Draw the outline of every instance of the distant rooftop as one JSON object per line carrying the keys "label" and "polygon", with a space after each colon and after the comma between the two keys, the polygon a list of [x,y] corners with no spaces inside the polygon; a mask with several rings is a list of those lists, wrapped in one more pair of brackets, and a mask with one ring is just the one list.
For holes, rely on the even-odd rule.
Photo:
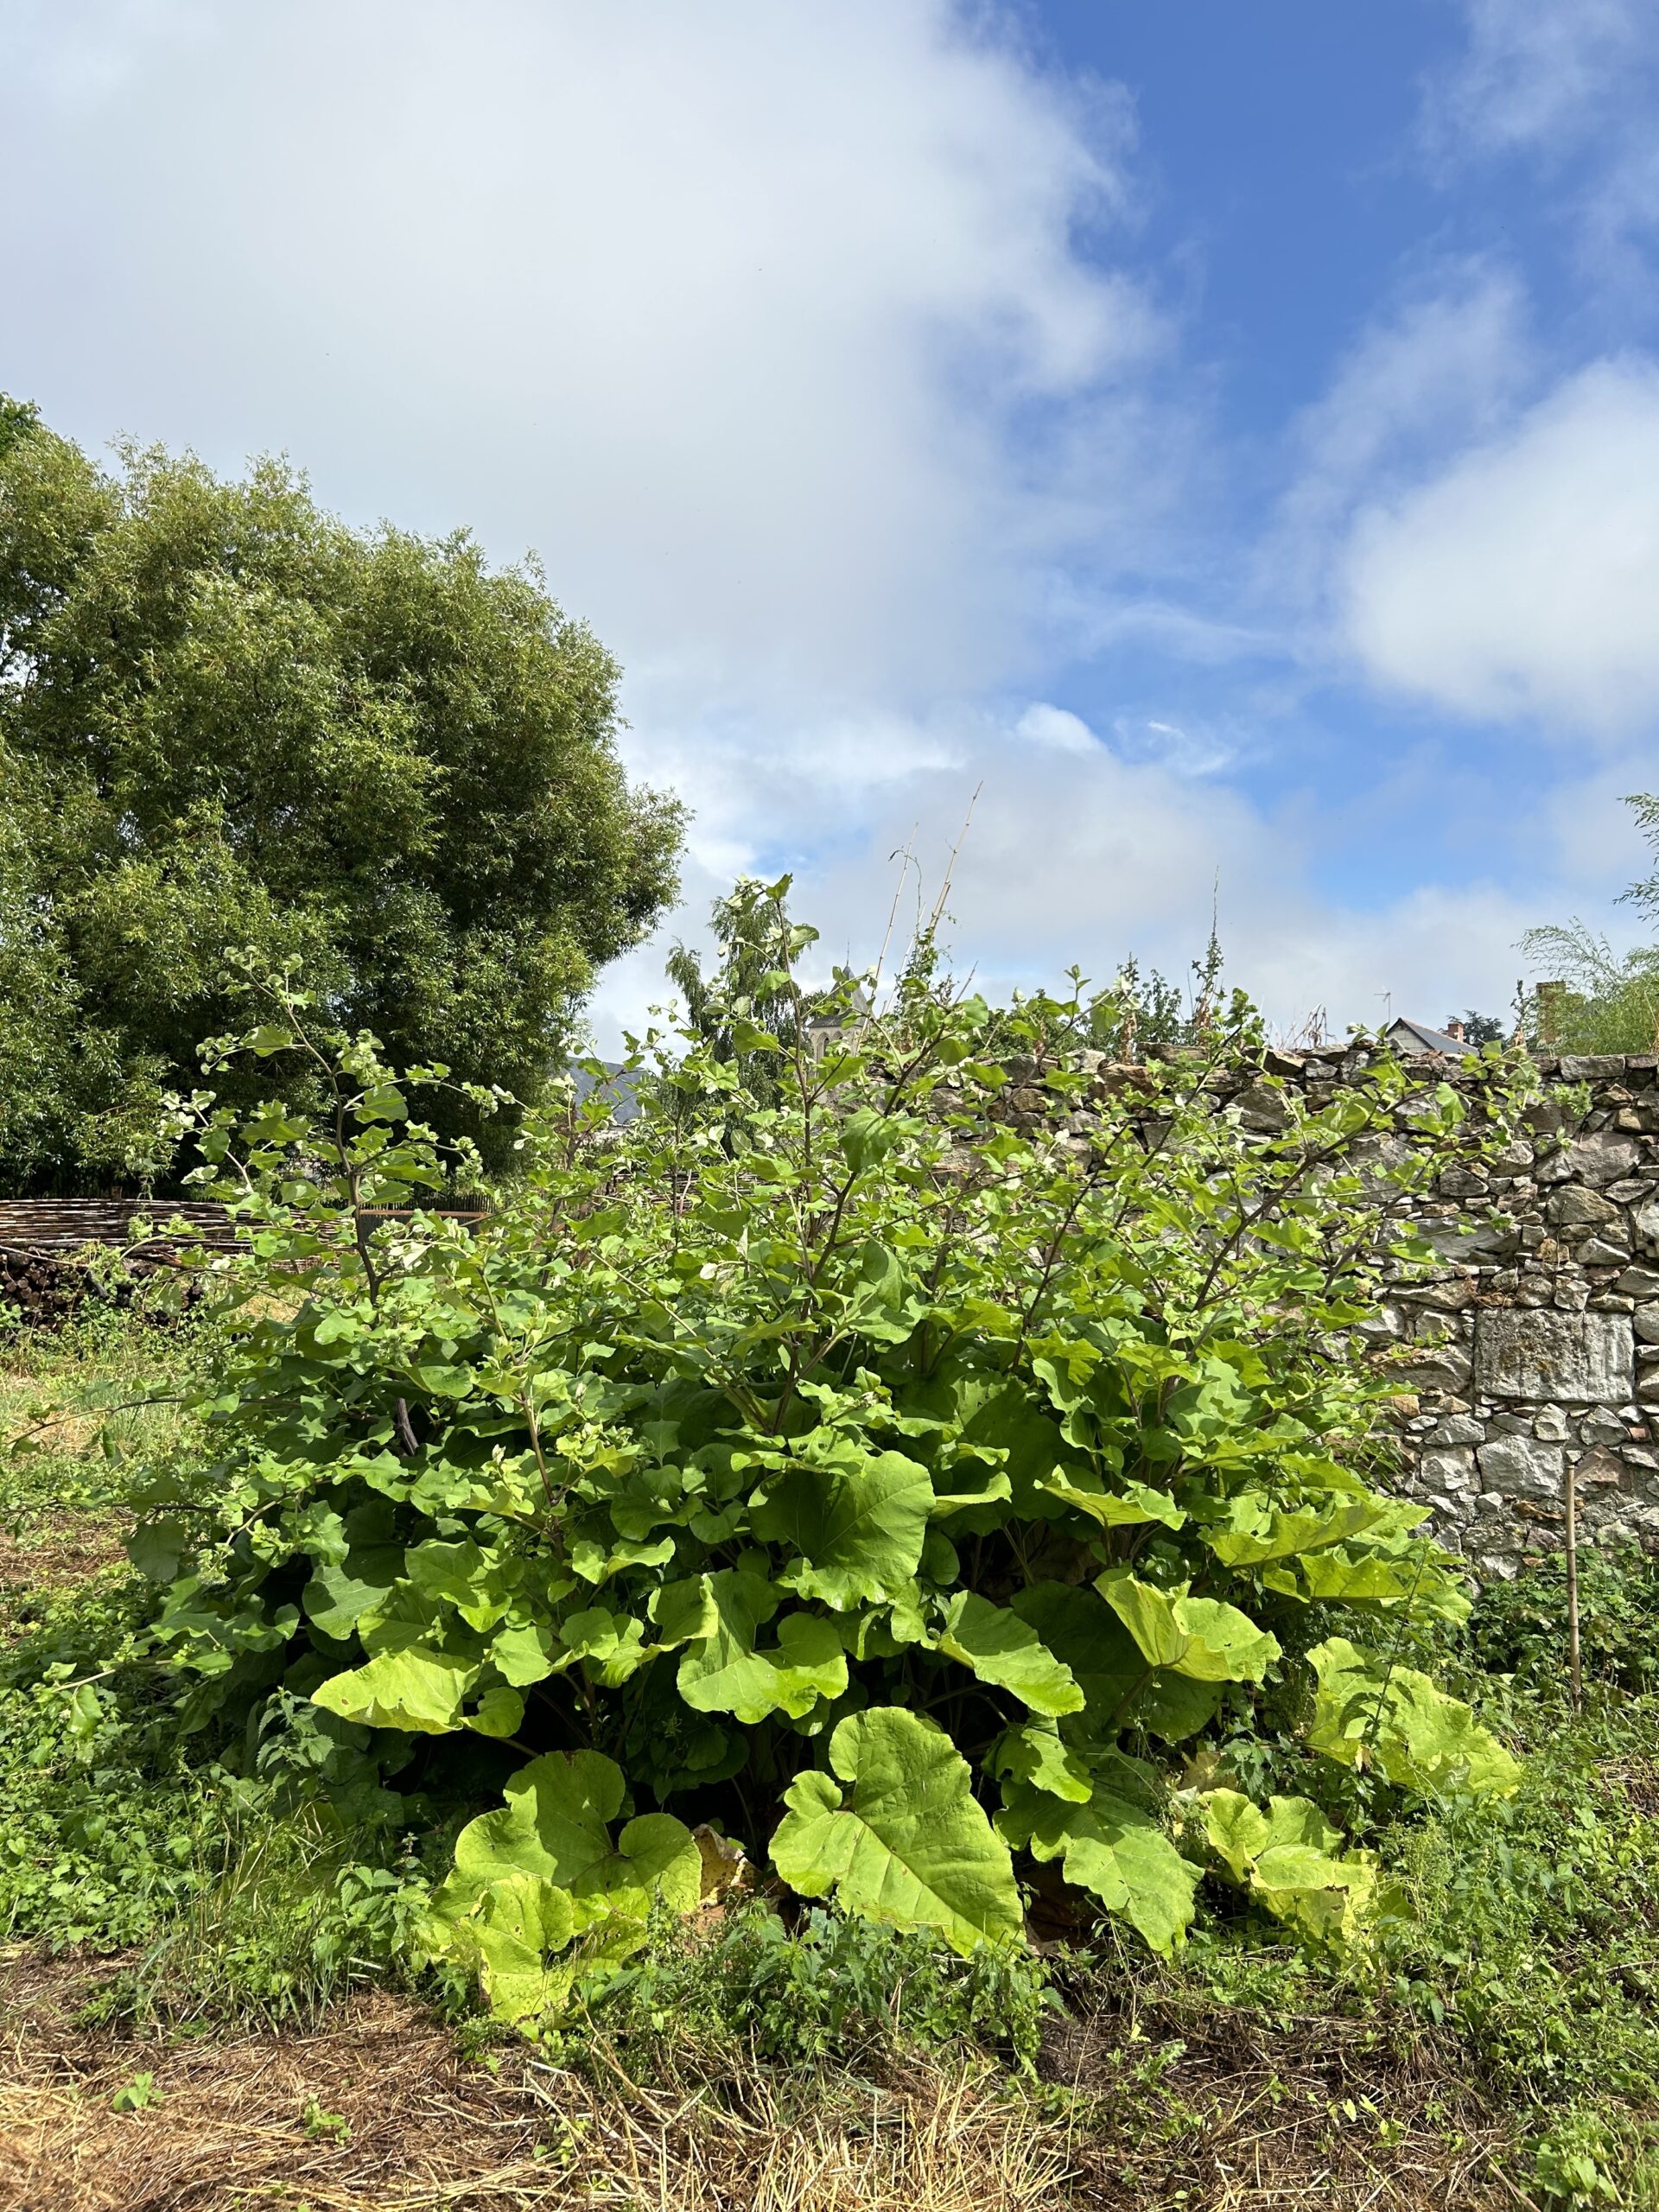
{"label": "distant rooftop", "polygon": [[1404,1051],[1448,1054],[1459,1056],[1475,1052],[1478,1049],[1465,1038],[1423,1023],[1410,1020],[1402,1017],[1392,1021],[1385,1033],[1388,1042]]}

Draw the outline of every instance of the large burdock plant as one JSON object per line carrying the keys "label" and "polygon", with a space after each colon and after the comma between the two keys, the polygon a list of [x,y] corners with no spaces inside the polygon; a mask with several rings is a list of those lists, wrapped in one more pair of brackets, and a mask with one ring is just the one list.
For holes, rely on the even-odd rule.
{"label": "large burdock plant", "polygon": [[[1508,1789],[1513,1764],[1465,1708],[1395,1660],[1404,1624],[1463,1606],[1452,1566],[1384,1484],[1388,1378],[1354,1338],[1386,1270],[1419,1261],[1398,1205],[1456,1155],[1502,1138],[1508,1074],[1494,1058],[1480,1114],[1382,1058],[1320,1106],[1262,1073],[1246,1128],[1222,1098],[1237,1069],[1264,1066],[1255,1020],[1237,1001],[1198,1052],[1128,1071],[1065,1049],[1081,1001],[1036,1001],[1002,1013],[919,979],[837,1032],[793,1021],[787,1047],[734,1005],[735,1058],[665,1035],[636,1054],[640,1117],[613,1128],[603,1088],[522,1125],[523,1174],[476,1226],[418,1209],[447,1170],[410,1104],[442,1069],[392,1075],[371,1040],[335,1039],[290,982],[272,978],[262,1026],[214,1052],[309,1053],[336,1102],[317,1124],[276,1108],[238,1125],[203,1095],[181,1110],[245,1225],[241,1257],[220,1265],[245,1308],[232,1356],[199,1409],[219,1452],[212,1469],[157,1493],[138,1554],[172,1581],[161,1632],[200,1695],[354,1806],[414,1820],[457,1796],[477,1806],[427,1923],[426,1948],[474,1967],[506,2018],[543,2011],[580,1967],[626,1953],[654,1908],[695,1905],[724,1832],[795,1891],[971,1948],[1020,1937],[1023,1882],[1063,1883],[1166,1950],[1180,1942],[1206,1869],[1316,1942],[1351,1941],[1371,1905],[1377,1872],[1307,1798],[1181,1787],[1204,1737],[1248,1731],[1264,1697],[1301,1729],[1306,1759],[1363,1766],[1393,1789]],[[778,945],[764,995],[789,1001],[810,932],[786,923],[780,887],[753,892]],[[763,1102],[739,1072],[757,1054],[775,1063]]]}

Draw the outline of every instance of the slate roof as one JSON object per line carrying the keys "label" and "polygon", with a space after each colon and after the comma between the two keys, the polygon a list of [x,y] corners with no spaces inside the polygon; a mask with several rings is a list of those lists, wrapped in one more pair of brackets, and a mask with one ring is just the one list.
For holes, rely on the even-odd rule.
{"label": "slate roof", "polygon": [[1408,1052],[1442,1053],[1460,1056],[1476,1052],[1478,1049],[1464,1039],[1455,1038],[1448,1033],[1423,1023],[1410,1020],[1402,1017],[1395,1019],[1386,1033],[1389,1041]]}

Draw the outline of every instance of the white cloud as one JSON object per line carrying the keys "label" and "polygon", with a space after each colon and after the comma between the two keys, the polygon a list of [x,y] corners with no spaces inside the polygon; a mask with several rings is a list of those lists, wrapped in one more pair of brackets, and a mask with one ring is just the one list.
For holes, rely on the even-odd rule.
{"label": "white cloud", "polygon": [[1474,157],[1522,156],[1541,162],[1550,176],[1550,206],[1579,229],[1582,262],[1615,314],[1628,309],[1630,287],[1647,282],[1644,255],[1659,218],[1659,151],[1652,128],[1656,98],[1659,98],[1659,17],[1649,0],[1464,0],[1467,42],[1454,63],[1429,83],[1422,118],[1424,146],[1443,181],[1453,181]]}
{"label": "white cloud", "polygon": [[1027,709],[1014,725],[1014,735],[1033,744],[1067,752],[1088,753],[1095,749],[1098,741],[1086,723],[1074,713],[1038,702]]}
{"label": "white cloud", "polygon": [[1644,0],[1464,0],[1469,41],[1455,65],[1431,90],[1426,121],[1442,150],[1524,148],[1555,149],[1579,139],[1592,124],[1594,112],[1649,51],[1651,26]]}
{"label": "white cloud", "polygon": [[1342,612],[1348,641],[1372,677],[1473,717],[1535,716],[1564,734],[1625,732],[1659,717],[1659,367],[1643,359],[1601,362],[1570,378],[1501,435],[1478,445],[1428,482],[1358,517],[1342,565]]}
{"label": "white cloud", "polygon": [[287,443],[334,501],[438,528],[471,518],[499,552],[537,545],[555,582],[626,655],[754,701],[920,695],[997,678],[1040,624],[1051,565],[1140,508],[1135,461],[1109,434],[1117,409],[1141,419],[1138,374],[1160,337],[1146,297],[1077,245],[1122,202],[1128,118],[1119,96],[1060,89],[944,0],[844,0],[827,10],[741,0],[691,10],[668,0],[356,0],[234,10],[95,2],[27,16],[0,175],[32,217],[13,244],[4,328],[6,374],[77,429],[185,438],[232,464],[248,448]]}
{"label": "white cloud", "polygon": [[1513,272],[1475,261],[1438,269],[1391,311],[1373,321],[1339,364],[1328,392],[1300,415],[1291,433],[1295,474],[1257,562],[1259,588],[1274,594],[1317,598],[1328,583],[1332,551],[1357,506],[1501,422],[1533,370],[1525,296]]}

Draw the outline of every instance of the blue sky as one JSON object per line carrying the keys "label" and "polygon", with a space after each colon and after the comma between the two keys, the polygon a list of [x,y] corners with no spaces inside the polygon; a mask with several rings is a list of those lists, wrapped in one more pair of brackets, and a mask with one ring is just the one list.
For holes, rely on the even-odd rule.
{"label": "blue sky", "polygon": [[[995,985],[1052,979],[1075,959],[1103,981],[1128,950],[1179,970],[1206,935],[1213,892],[1233,969],[1284,1027],[1506,1003],[1527,925],[1573,913],[1628,934],[1616,896],[1643,861],[1618,795],[1659,784],[1659,11],[1638,0],[297,0],[262,11],[195,0],[1,0],[0,171],[18,223],[0,314],[0,382],[92,447],[122,434],[194,448],[218,467],[286,448],[340,512],[439,531],[466,521],[503,561],[538,550],[554,588],[624,659],[629,762],[695,805],[680,931],[738,870],[791,868],[830,945],[862,957],[880,940],[904,845],[931,892],[977,788],[951,899],[957,957]],[[605,978],[594,1009],[604,1037],[660,994],[660,939]]]}

